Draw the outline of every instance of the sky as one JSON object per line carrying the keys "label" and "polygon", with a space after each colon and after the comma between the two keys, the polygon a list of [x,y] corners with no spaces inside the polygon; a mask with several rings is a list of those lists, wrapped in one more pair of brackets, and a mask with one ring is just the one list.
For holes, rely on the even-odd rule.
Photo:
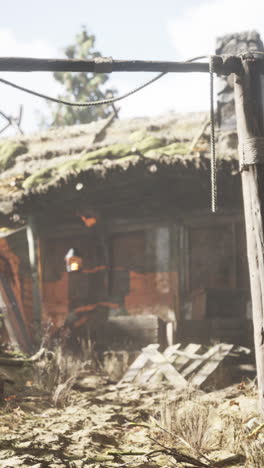
{"label": "sky", "polygon": [[[216,37],[229,33],[255,29],[264,37],[264,0],[166,0],[45,0],[41,2],[34,0],[10,0],[6,2],[2,1],[0,32],[0,56],[17,56],[47,58],[63,58],[63,48],[74,42],[74,38],[84,24],[96,37],[96,47],[103,56],[110,56],[114,59],[166,60],[171,61],[185,60],[198,55],[209,55],[214,53]],[[169,74],[149,87],[119,103],[121,118],[140,116],[155,116],[172,110],[176,112],[203,111],[209,109],[209,78],[207,74]],[[49,109],[45,101],[0,84],[0,110],[10,115],[17,116],[19,107],[23,105],[22,129],[28,134],[37,131],[41,119],[48,115]],[[12,73],[2,72],[0,76],[21,85],[55,97],[61,89],[50,73]],[[107,85],[115,87],[120,95],[156,75],[148,73],[112,73]],[[0,119],[0,130],[5,123]]]}

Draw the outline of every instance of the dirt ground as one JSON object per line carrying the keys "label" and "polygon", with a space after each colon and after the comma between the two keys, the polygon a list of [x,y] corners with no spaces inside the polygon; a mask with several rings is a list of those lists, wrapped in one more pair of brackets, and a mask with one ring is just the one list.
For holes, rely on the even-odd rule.
{"label": "dirt ground", "polygon": [[[133,467],[137,468],[205,466],[247,467],[251,468],[264,466],[262,455],[264,446],[263,429],[258,417],[256,391],[253,383],[243,383],[225,389],[209,393],[188,389],[180,394],[174,389],[163,384],[156,388],[135,388],[131,386],[118,387],[99,375],[90,375],[75,384],[74,388],[69,389],[63,405],[55,405],[50,392],[40,390],[29,380],[12,394],[12,387],[7,385],[5,397],[0,408],[0,467],[64,467],[79,468],[88,466],[92,468],[106,467]],[[179,461],[177,453],[194,457],[194,464],[188,464],[184,459]],[[234,456],[229,462],[222,464],[214,462]]]}

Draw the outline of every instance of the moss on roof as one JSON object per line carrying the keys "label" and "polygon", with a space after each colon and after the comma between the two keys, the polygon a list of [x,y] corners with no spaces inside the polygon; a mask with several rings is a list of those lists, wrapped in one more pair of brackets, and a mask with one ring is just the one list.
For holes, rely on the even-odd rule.
{"label": "moss on roof", "polygon": [[136,142],[133,146],[134,151],[138,151],[144,154],[147,151],[163,146],[166,141],[166,139],[165,138],[161,138],[155,137],[151,135],[145,134],[145,137],[142,138],[141,141]]}
{"label": "moss on roof", "polygon": [[135,145],[127,144],[115,144],[104,147],[97,150],[91,151],[80,155],[79,159],[72,159],[50,167],[46,169],[42,169],[27,177],[23,183],[23,189],[30,190],[35,188],[39,185],[46,185],[60,178],[66,178],[67,175],[80,173],[85,171],[97,164],[99,164],[108,159],[112,161],[118,160],[121,164],[130,160],[131,162],[139,154],[143,155],[147,152],[160,147],[164,144],[164,138],[157,138],[145,133],[139,136],[144,139]]}
{"label": "moss on roof", "polygon": [[52,168],[48,168],[46,169],[40,170],[26,178],[22,185],[23,189],[29,190],[40,185],[44,185],[52,179]]}
{"label": "moss on roof", "polygon": [[16,157],[23,154],[27,152],[28,149],[27,146],[23,143],[13,141],[5,140],[1,142],[0,143],[0,170],[4,170],[8,169],[14,165],[16,160]]}
{"label": "moss on roof", "polygon": [[[138,164],[140,172],[144,167],[148,168],[151,160],[160,161],[159,169],[162,165],[178,173],[180,168],[187,168],[187,162],[193,162],[193,166],[198,169],[204,165],[198,151],[190,156],[189,152],[193,139],[204,125],[204,121],[207,116],[203,113],[180,115],[171,113],[164,116],[153,118],[143,118],[123,120],[116,119],[106,128],[106,121],[100,121],[89,124],[48,130],[47,132],[17,139],[0,141],[0,211],[11,212],[15,203],[23,202],[32,193],[46,194],[53,187],[58,189],[62,181],[69,182],[74,189],[74,179],[85,178],[87,173],[96,175],[94,182],[100,177],[106,178],[116,169],[118,176]],[[236,147],[231,149],[229,144],[224,146],[225,136],[219,143],[218,152],[230,157],[230,164],[232,159],[236,159]],[[207,139],[205,139],[200,153],[206,155],[210,150]],[[99,140],[95,138],[100,132],[104,129],[103,137]]]}
{"label": "moss on roof", "polygon": [[160,155],[172,156],[179,155],[183,155],[181,156],[187,155],[190,147],[190,142],[174,142],[165,146],[159,147],[155,149],[148,150],[145,154],[145,156],[150,158],[154,158]]}
{"label": "moss on roof", "polygon": [[91,151],[82,156],[81,157],[82,160],[89,160],[90,161],[94,159],[103,159],[107,158],[116,159],[124,156],[128,154],[128,152],[131,152],[131,145],[127,144],[113,144],[115,145],[110,145],[99,149],[97,150]]}

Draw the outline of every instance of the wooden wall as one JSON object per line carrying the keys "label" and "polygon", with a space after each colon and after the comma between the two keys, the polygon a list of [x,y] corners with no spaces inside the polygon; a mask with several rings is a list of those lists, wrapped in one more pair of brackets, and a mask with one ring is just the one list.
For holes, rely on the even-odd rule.
{"label": "wooden wall", "polygon": [[[249,284],[244,226],[243,217],[238,213],[222,213],[214,215],[195,212],[191,215],[178,214],[168,219],[106,219],[102,222],[99,215],[97,224],[88,228],[78,216],[56,222],[38,222],[40,249],[42,305],[42,317],[44,322],[52,324],[56,328],[62,326],[71,313],[77,314],[80,324],[87,318],[106,320],[107,315],[114,317],[118,315],[155,315],[166,321],[174,321],[187,319],[246,318],[249,299]],[[32,308],[32,281],[28,255],[28,247],[25,230],[7,237],[0,239],[0,254],[8,260],[13,276],[13,290],[22,315],[26,331],[34,339],[34,316]],[[77,247],[83,255],[83,271],[77,274],[66,273],[64,257],[71,247]]]}
{"label": "wooden wall", "polygon": [[[222,300],[223,306],[219,308],[219,314],[234,316],[241,314],[246,318],[247,303],[250,299],[249,288],[249,277],[247,259],[245,232],[243,218],[239,215],[235,214],[231,216],[227,215],[195,218],[184,220],[183,227],[184,247],[183,252],[182,267],[185,271],[184,280],[181,291],[181,302],[186,311],[188,318],[201,319],[206,315],[206,303],[209,304],[209,296],[215,292],[215,301],[219,306]],[[205,307],[198,306],[198,296],[205,301]]]}
{"label": "wooden wall", "polygon": [[[246,317],[250,298],[244,222],[240,213],[221,213],[217,215],[192,213],[192,215],[178,217],[165,223],[158,222],[126,225],[121,223],[113,226],[110,238],[110,274],[113,294],[120,307],[120,311],[130,314],[155,313],[166,321],[176,319],[192,318],[201,319],[211,312],[211,316],[237,317],[241,316]],[[205,295],[204,304],[197,305],[197,298]]]}
{"label": "wooden wall", "polygon": [[[69,226],[65,228],[65,235],[60,228],[57,232],[55,227],[55,235],[50,234],[41,238],[42,276],[42,286],[43,306],[45,319],[49,321],[56,327],[62,326],[69,312],[82,308],[82,306],[87,306],[88,311],[90,305],[92,310],[95,304],[106,301],[106,267],[104,259],[104,252],[100,240],[100,234],[97,229],[86,230],[80,229],[79,234],[75,232],[71,233]],[[82,255],[83,259],[83,268],[81,273],[67,273],[65,267],[65,262],[64,258],[68,251],[72,247],[78,248]]]}
{"label": "wooden wall", "polygon": [[[41,230],[42,293],[44,318],[56,327],[61,326],[70,312],[81,314],[87,313],[91,315],[91,311],[99,307],[106,307],[111,316],[120,315],[155,314],[166,320],[175,320],[175,309],[178,314],[177,292],[179,279],[177,272],[173,270],[170,254],[170,243],[171,235],[168,225],[160,226],[156,223],[148,223],[144,222],[136,223],[127,222],[121,223],[111,221],[108,225],[104,226],[99,222],[94,227],[77,226],[77,220],[75,224],[54,227],[53,232]],[[70,247],[77,247],[83,255],[83,268],[81,273],[66,273],[64,258]]]}
{"label": "wooden wall", "polygon": [[139,226],[131,224],[112,227],[112,231],[109,236],[109,251],[110,251],[109,262],[110,295],[112,302],[117,303],[118,307],[111,312],[118,314],[127,314],[131,315],[146,314],[154,314],[158,315],[165,320],[171,320],[175,319],[175,290],[177,290],[178,275],[176,271],[172,271],[170,264],[170,232],[168,226],[162,226],[151,224],[143,223]]}
{"label": "wooden wall", "polygon": [[25,351],[30,351],[34,342],[34,331],[32,301],[32,282],[30,272],[28,257],[28,249],[25,229],[6,237],[0,238],[0,273],[1,305],[5,310],[4,312],[7,317],[8,334],[13,344],[17,344]]}
{"label": "wooden wall", "polygon": [[[72,224],[53,226],[53,232],[41,230],[41,250],[43,273],[43,311],[45,319],[50,321],[57,327],[62,325],[69,313],[73,311],[83,314],[93,310],[98,306],[105,306],[111,316],[122,315],[154,314],[167,321],[186,318],[202,319],[206,317],[208,301],[204,300],[197,305],[197,298],[202,290],[215,291],[227,299],[223,302],[227,316],[242,313],[241,300],[236,302],[236,294],[228,295],[225,291],[237,291],[239,299],[243,290],[245,307],[242,314],[246,312],[247,293],[249,286],[243,220],[239,214],[222,214],[214,216],[194,213],[191,217],[179,216],[167,221],[149,220],[109,220],[103,224],[100,220],[95,226],[89,228],[72,220]],[[66,273],[64,259],[66,253],[72,247],[78,247],[83,256],[83,272],[76,274]],[[221,307],[218,314],[222,314]]]}

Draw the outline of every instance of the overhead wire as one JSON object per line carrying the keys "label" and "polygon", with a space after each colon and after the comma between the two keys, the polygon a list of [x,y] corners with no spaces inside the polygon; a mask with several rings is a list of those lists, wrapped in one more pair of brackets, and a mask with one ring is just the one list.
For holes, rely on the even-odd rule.
{"label": "overhead wire", "polygon": [[211,210],[214,214],[217,210],[217,183],[216,162],[216,156],[215,133],[215,124],[214,101],[214,69],[213,58],[214,57],[210,56],[209,63],[210,85],[210,138],[211,160]]}
{"label": "overhead wire", "polygon": [[28,88],[23,87],[7,80],[0,78],[0,82],[7,85],[24,92],[56,103],[63,104],[68,106],[83,107],[87,107],[107,104],[114,103],[132,95],[148,86],[164,76],[167,72],[162,72],[150,80],[126,93],[120,96],[106,99],[93,101],[83,102],[72,102],[57,98],[52,97],[45,94],[34,91]]}
{"label": "overhead wire", "polygon": [[192,59],[188,60],[188,62],[209,58],[210,95],[210,156],[211,154],[210,163],[210,174],[211,178],[210,182],[211,188],[211,209],[212,213],[216,213],[217,209],[217,179],[216,156],[216,152],[215,129],[215,123],[214,100],[214,66],[213,55],[209,56],[199,56]]}
{"label": "overhead wire", "polygon": [[[83,102],[73,102],[57,98],[52,97],[47,95],[19,85],[8,80],[0,78],[0,83],[7,85],[26,93],[57,103],[66,105],[68,106],[85,107],[108,104],[114,103],[132,95],[148,86],[161,78],[169,72],[164,71],[141,85],[124,94],[123,95],[106,99],[93,101]],[[198,60],[207,58],[207,56],[198,56],[185,61],[186,63],[193,62]]]}
{"label": "overhead wire", "polygon": [[[123,95],[106,99],[86,102],[73,102],[62,99],[52,97],[45,94],[34,91],[31,89],[23,87],[6,79],[0,78],[0,83],[10,86],[21,91],[46,100],[67,106],[78,107],[88,107],[100,105],[112,104],[130,96],[145,88],[160,79],[168,73],[167,71],[160,73],[150,80],[124,94]],[[215,136],[214,102],[214,69],[213,56],[209,56],[210,91],[210,120],[211,134],[210,138],[211,154],[211,209],[214,214],[217,208],[217,198],[216,163]],[[185,61],[186,63],[208,58],[208,56],[204,55],[192,58]]]}

